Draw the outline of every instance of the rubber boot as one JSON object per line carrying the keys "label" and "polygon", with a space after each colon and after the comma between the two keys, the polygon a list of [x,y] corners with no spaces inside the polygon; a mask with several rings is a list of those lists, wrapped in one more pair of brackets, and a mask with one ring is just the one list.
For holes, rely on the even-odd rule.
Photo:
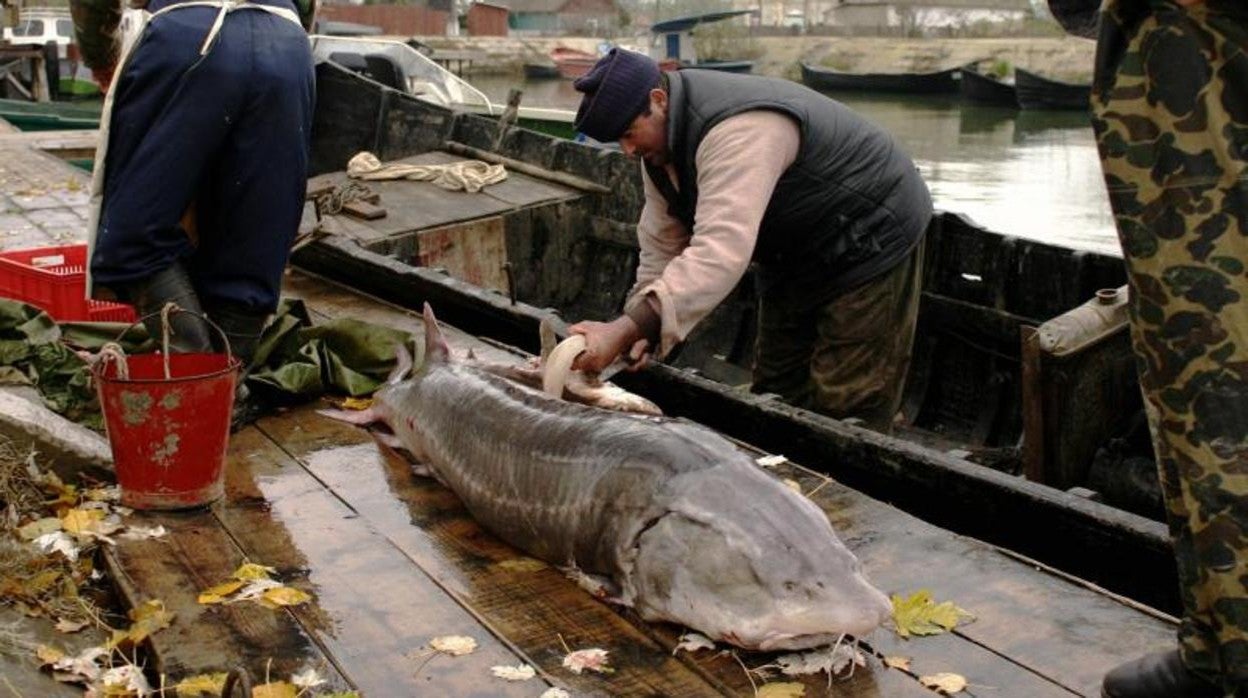
{"label": "rubber boot", "polygon": [[125,285],[119,293],[123,300],[133,305],[152,339],[159,345],[162,339],[162,324],[161,311],[167,303],[172,302],[190,313],[170,313],[170,353],[188,353],[211,352],[212,346],[209,327],[202,318],[191,313],[204,313],[189,275],[179,261],[169,267],[141,281]]}
{"label": "rubber boot", "polygon": [[[264,412],[263,406],[253,398],[246,384],[246,378],[252,367],[252,361],[269,314],[249,310],[233,304],[220,302],[209,304],[208,314],[210,318],[224,334],[229,343],[228,351],[240,360],[241,367],[236,388],[234,405],[231,422],[231,431],[236,431],[259,418]],[[225,352],[227,348],[220,335],[214,332],[213,344],[216,351]]]}
{"label": "rubber boot", "polygon": [[1102,698],[1219,698],[1225,694],[1217,686],[1192,672],[1183,664],[1178,649],[1151,654],[1124,664],[1110,671],[1102,681]]}

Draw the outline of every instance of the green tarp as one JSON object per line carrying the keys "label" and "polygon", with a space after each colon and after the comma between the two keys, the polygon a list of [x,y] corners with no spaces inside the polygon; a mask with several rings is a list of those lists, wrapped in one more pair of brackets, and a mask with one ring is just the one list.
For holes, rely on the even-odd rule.
{"label": "green tarp", "polygon": [[[302,301],[284,301],[262,337],[248,381],[254,392],[286,399],[310,399],[326,393],[343,394],[357,397],[373,393],[393,368],[396,344],[411,341],[409,333],[352,319],[339,319],[314,327]],[[22,384],[35,386],[53,410],[73,420],[100,430],[102,424],[90,375],[88,357],[106,342],[118,340],[128,354],[155,350],[141,324],[129,329],[120,323],[57,323],[39,309],[14,301],[0,299],[0,384]]]}

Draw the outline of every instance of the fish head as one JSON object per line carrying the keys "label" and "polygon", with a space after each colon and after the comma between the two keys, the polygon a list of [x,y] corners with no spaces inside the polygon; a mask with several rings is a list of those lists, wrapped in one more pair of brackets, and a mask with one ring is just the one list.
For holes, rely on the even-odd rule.
{"label": "fish head", "polygon": [[[634,602],[643,615],[681,623],[713,637],[747,649],[769,650],[810,648],[835,643],[843,634],[862,638],[891,616],[891,601],[865,577],[860,560],[838,540],[825,514],[807,499],[772,481],[775,487],[793,494],[791,498],[771,488],[762,496],[742,497],[721,487],[706,486],[686,494],[678,504],[656,520],[637,538],[633,584]],[[724,507],[734,497],[738,505]]]}

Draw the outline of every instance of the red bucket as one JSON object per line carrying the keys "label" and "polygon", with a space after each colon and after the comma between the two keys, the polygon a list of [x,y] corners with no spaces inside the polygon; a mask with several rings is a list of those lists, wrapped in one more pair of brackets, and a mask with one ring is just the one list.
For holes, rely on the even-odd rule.
{"label": "red bucket", "polygon": [[228,353],[169,354],[167,372],[164,354],[144,354],[124,358],[129,374],[124,376],[118,361],[97,361],[95,375],[103,415],[124,505],[137,509],[180,509],[206,505],[223,496],[224,467],[239,361]]}

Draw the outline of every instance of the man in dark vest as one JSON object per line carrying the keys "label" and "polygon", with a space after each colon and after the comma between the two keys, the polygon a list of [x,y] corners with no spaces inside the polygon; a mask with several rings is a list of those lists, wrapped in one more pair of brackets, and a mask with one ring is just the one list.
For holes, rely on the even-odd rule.
{"label": "man in dark vest", "polygon": [[575,124],[578,130],[603,142],[618,141],[625,153],[642,158],[645,202],[638,226],[640,257],[636,280],[621,317],[607,323],[584,321],[570,329],[587,337],[587,347],[575,367],[599,371],[623,353],[635,359],[653,347],[662,358],[733,290],[752,262],[757,264],[759,321],[752,390],[778,394],[792,403],[836,417],[856,417],[876,428],[888,429],[899,407],[911,353],[920,294],[923,235],[933,215],[930,195],[913,162],[888,133],[834,100],[787,80],[698,70],[662,74],[653,59],[616,48],[574,85],[584,95]]}

